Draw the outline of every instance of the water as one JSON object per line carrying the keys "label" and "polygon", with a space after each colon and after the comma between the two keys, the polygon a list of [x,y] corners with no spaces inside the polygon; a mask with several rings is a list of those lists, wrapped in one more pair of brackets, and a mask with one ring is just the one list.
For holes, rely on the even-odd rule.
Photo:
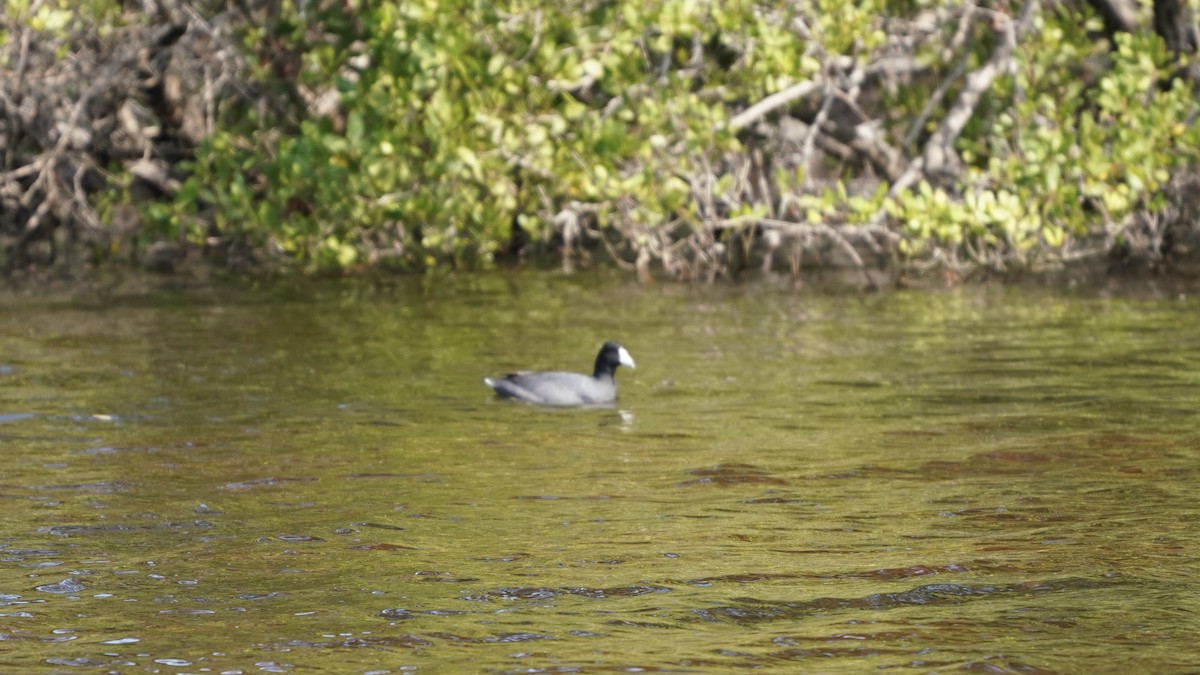
{"label": "water", "polygon": [[[726,288],[640,287],[618,280],[529,274],[239,291],[216,289],[47,297],[11,296],[0,302],[0,664],[2,672],[337,673],[470,672],[855,672],[888,667],[933,672],[1193,672],[1200,659],[1200,536],[1195,491],[1200,471],[1200,300],[1169,293],[1066,292],[992,286],[865,296],[786,292],[762,286]],[[623,340],[639,367],[618,372],[622,401],[612,410],[543,410],[493,400],[479,378],[527,367],[587,369],[604,339]]]}

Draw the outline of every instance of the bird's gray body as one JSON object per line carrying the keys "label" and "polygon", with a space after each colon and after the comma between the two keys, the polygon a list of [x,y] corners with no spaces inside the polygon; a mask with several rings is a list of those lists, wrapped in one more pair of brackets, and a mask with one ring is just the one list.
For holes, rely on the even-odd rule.
{"label": "bird's gray body", "polygon": [[501,378],[484,378],[484,383],[493,388],[499,396],[529,403],[554,406],[600,406],[613,404],[617,397],[617,387],[614,375],[618,366],[635,367],[632,357],[619,343],[609,341],[603,346],[596,358],[594,374],[590,376],[579,373],[560,371],[519,372],[509,374]]}
{"label": "bird's gray body", "polygon": [[495,390],[499,396],[545,405],[577,406],[609,404],[616,400],[617,389],[615,379],[610,375],[597,378],[578,373],[559,371],[542,372],[524,372],[508,374],[502,379],[484,378],[484,382]]}

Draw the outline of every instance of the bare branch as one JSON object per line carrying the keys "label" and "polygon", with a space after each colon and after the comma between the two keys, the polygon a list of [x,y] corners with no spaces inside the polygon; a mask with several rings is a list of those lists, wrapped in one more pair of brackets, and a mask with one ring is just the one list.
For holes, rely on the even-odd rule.
{"label": "bare branch", "polygon": [[775,110],[789,104],[794,101],[808,96],[822,88],[821,77],[815,80],[803,82],[794,85],[774,94],[768,96],[730,119],[729,128],[734,131],[741,130]]}
{"label": "bare branch", "polygon": [[[953,144],[969,120],[984,93],[1000,73],[1008,69],[1018,40],[1031,28],[1036,9],[1040,6],[1040,0],[1028,0],[1017,20],[1008,19],[1006,30],[1006,35],[987,62],[982,67],[968,75],[963,90],[939,127],[927,142],[922,156],[911,162],[908,168],[892,185],[889,191],[889,197],[893,197],[917,182],[922,176],[945,169],[953,152]],[[876,219],[882,219],[884,211],[876,213]]]}

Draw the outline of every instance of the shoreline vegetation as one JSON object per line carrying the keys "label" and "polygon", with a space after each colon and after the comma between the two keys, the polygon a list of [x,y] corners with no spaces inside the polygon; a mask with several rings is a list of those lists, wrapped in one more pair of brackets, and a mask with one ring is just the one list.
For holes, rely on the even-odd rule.
{"label": "shoreline vegetation", "polygon": [[1200,267],[1200,108],[1195,15],[1185,0],[1021,0],[977,5],[936,0],[635,1],[573,0],[553,6],[526,1],[198,0],[8,0],[0,30],[0,269],[10,274],[86,271],[131,265],[164,272],[197,265],[225,270],[313,275],[477,269],[498,263],[552,261],[566,271],[613,262],[642,278],[705,280],[835,270],[875,287],[926,274],[953,284],[976,275],[1051,273],[1072,269],[1191,273]]}

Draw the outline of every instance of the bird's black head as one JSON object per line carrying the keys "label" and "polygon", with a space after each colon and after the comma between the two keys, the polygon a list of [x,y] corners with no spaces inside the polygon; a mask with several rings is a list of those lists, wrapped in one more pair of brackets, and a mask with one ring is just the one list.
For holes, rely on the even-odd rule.
{"label": "bird's black head", "polygon": [[635,362],[626,349],[619,343],[615,341],[608,341],[602,347],[596,358],[594,376],[598,378],[605,375],[611,376],[620,365],[635,369]]}

